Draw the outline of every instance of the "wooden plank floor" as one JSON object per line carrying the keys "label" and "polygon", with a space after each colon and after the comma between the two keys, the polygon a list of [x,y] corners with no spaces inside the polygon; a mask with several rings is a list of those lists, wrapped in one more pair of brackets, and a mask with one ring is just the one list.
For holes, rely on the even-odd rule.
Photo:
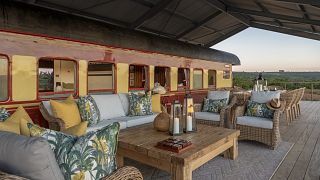
{"label": "wooden plank floor", "polygon": [[294,143],[294,145],[285,158],[272,178],[274,180],[283,179],[298,180],[302,179],[311,180],[320,180],[320,102],[304,101],[301,103],[301,107],[302,113],[300,117],[293,122],[288,126],[285,124],[285,119],[281,119],[281,124],[280,128],[282,140]]}

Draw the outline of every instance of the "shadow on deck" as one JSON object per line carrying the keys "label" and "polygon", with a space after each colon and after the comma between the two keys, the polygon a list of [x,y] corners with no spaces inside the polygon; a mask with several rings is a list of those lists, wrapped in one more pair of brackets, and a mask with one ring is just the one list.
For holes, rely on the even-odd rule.
{"label": "shadow on deck", "polygon": [[294,145],[285,158],[272,178],[273,180],[284,179],[300,180],[301,179],[313,179],[320,180],[320,101],[301,101],[301,116],[295,120],[287,127],[284,116],[282,116],[280,126],[281,135],[282,141],[286,141],[294,143]]}

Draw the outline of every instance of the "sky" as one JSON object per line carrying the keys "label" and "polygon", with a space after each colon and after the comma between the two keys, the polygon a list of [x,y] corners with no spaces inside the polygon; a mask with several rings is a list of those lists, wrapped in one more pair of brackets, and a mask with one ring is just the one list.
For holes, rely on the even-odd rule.
{"label": "sky", "polygon": [[233,66],[233,71],[249,71],[254,72],[259,71],[277,71],[281,70],[290,71],[320,71],[320,41],[313,40],[289,35],[253,28],[247,28],[247,29],[215,45],[210,48],[212,48],[232,53],[238,56],[241,62],[241,66]]}

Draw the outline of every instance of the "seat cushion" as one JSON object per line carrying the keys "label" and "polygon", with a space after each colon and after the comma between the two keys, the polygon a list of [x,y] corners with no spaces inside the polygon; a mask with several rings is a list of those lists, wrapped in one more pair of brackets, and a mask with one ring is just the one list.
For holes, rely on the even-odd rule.
{"label": "seat cushion", "polygon": [[116,119],[101,120],[99,123],[87,128],[87,132],[94,131],[101,129],[106,126],[115,122],[118,122],[120,125],[120,129],[124,129],[127,128],[127,122],[123,120],[115,118]]}
{"label": "seat cushion", "polygon": [[263,118],[250,116],[240,116],[242,117],[237,117],[237,124],[249,126],[262,128],[271,129],[273,128],[273,123],[272,119]]}
{"label": "seat cushion", "polygon": [[81,119],[77,103],[74,100],[71,94],[65,101],[59,102],[61,101],[50,100],[50,102],[53,114],[54,114],[54,117],[59,118],[65,123],[65,127],[66,129],[76,125],[80,124],[81,120]]}
{"label": "seat cushion", "polygon": [[196,112],[195,114],[195,118],[198,119],[212,121],[218,121],[216,122],[220,121],[220,115],[219,113],[205,112]]}
{"label": "seat cushion", "polygon": [[0,169],[8,173],[27,178],[29,179],[40,180],[46,179],[47,180],[64,180],[63,176],[56,161],[55,156],[51,149],[49,143],[45,139],[37,137],[32,137],[32,138],[11,133],[7,132],[0,132],[0,140],[1,144],[0,149]]}
{"label": "seat cushion", "polygon": [[91,95],[95,101],[98,107],[100,112],[100,116],[101,120],[107,119],[111,119],[115,117],[118,117],[125,116],[125,114],[124,109],[122,105],[119,97],[118,94],[106,94],[104,95]]}
{"label": "seat cushion", "polygon": [[280,91],[252,91],[251,95],[251,99],[250,100],[260,103],[265,103],[269,102],[274,98],[279,99],[280,97]]}
{"label": "seat cushion", "polygon": [[229,101],[230,91],[208,91],[208,93],[207,98],[210,99],[214,100],[223,99],[227,99],[227,104],[229,104]]}
{"label": "seat cushion", "polygon": [[93,99],[91,95],[87,95],[89,96],[83,96],[79,97],[78,102],[77,102],[80,114],[82,121],[86,121],[88,122],[88,126],[91,126],[98,123],[100,120],[100,113],[99,109],[96,104],[95,100]]}
{"label": "seat cushion", "polygon": [[119,121],[125,121],[127,125],[127,127],[131,127],[147,123],[153,122],[155,118],[158,114],[156,113],[152,115],[140,116],[132,116],[120,117],[112,119],[112,120]]}
{"label": "seat cushion", "polygon": [[126,116],[128,115],[129,111],[129,102],[128,93],[119,93],[118,95],[120,99],[122,105]]}
{"label": "seat cushion", "polygon": [[62,130],[62,132],[70,135],[76,136],[80,136],[85,135],[87,131],[88,121],[85,121],[81,122],[81,123],[77,125],[64,130]]}

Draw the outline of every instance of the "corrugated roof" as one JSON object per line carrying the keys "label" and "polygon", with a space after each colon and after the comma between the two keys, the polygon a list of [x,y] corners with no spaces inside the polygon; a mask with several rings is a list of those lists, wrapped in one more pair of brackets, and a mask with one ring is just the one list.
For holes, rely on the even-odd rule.
{"label": "corrugated roof", "polygon": [[78,0],[17,0],[18,1],[34,5],[61,11],[72,14],[99,20],[115,25],[136,30],[159,35],[193,44],[209,47],[249,27],[253,27],[318,40],[320,39],[320,1],[316,0],[309,0],[305,1],[297,0],[248,0],[244,1],[234,0],[92,0],[88,1]]}

